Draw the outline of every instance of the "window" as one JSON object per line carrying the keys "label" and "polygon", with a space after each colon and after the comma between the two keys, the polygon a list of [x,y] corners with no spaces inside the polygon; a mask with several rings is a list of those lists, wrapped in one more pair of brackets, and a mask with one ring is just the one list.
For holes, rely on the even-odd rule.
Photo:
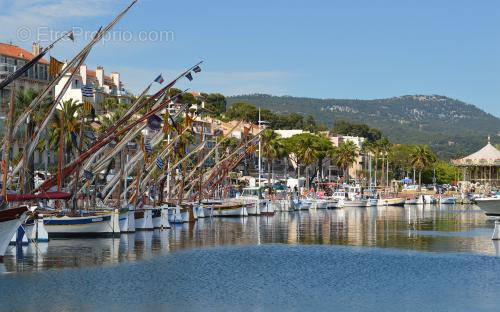
{"label": "window", "polygon": [[74,89],[76,89],[80,88],[79,84],[79,80],[75,80],[74,83]]}

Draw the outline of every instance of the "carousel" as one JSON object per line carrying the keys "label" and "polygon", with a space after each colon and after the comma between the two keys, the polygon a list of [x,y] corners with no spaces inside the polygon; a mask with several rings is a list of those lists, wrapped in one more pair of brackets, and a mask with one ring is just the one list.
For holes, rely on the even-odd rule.
{"label": "carousel", "polygon": [[451,161],[454,165],[463,169],[463,185],[467,184],[469,187],[480,186],[490,188],[494,187],[498,188],[500,185],[500,151],[490,143],[490,137],[488,137],[488,144],[478,151],[466,157]]}

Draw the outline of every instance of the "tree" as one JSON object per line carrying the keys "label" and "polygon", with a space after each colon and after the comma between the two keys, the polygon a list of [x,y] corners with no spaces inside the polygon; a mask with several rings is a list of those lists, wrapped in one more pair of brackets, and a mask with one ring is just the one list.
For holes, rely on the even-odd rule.
{"label": "tree", "polygon": [[263,156],[267,159],[268,173],[268,184],[271,184],[271,170],[272,162],[277,158],[278,158],[281,152],[282,144],[280,140],[280,135],[272,130],[270,129],[265,129],[261,134],[261,144],[262,152]]}
{"label": "tree", "polygon": [[338,167],[342,168],[343,175],[345,180],[349,178],[348,172],[348,168],[352,166],[356,161],[359,154],[359,150],[355,143],[351,141],[343,141],[338,147],[335,151],[333,155],[336,163]]}
{"label": "tree", "polygon": [[[63,141],[64,143],[63,149],[66,156],[65,157],[67,162],[71,160],[71,156],[78,150],[78,144],[76,144],[78,136],[88,127],[83,122],[83,115],[82,104],[70,99],[62,103],[62,113],[64,117],[63,123],[64,127],[63,131],[64,135]],[[60,127],[61,109],[54,116],[52,121],[49,126],[49,145],[53,150],[57,150],[59,145],[60,132]],[[79,139],[86,141],[85,136],[83,136]]]}
{"label": "tree", "polygon": [[237,102],[239,103],[235,103],[226,111],[225,116],[231,120],[242,120],[247,122],[258,123],[258,111],[256,107],[247,103],[241,102]]}
{"label": "tree", "polygon": [[382,138],[382,134],[380,130],[374,128],[370,128],[368,125],[364,124],[353,123],[346,121],[341,120],[335,123],[332,130],[333,134],[340,135],[348,135],[352,136],[363,137],[367,139],[368,141],[373,142]]}
{"label": "tree", "polygon": [[436,157],[432,152],[427,145],[417,145],[414,150],[410,155],[410,160],[411,164],[419,173],[419,189],[421,188],[421,184],[422,172],[423,171],[436,161]]}
{"label": "tree", "polygon": [[292,152],[296,155],[297,159],[298,173],[298,178],[300,178],[300,165],[302,164],[306,166],[306,176],[307,186],[309,189],[309,166],[314,163],[317,159],[318,155],[317,146],[317,136],[312,134],[304,133],[291,136],[289,143],[288,143],[291,148]]}
{"label": "tree", "polygon": [[210,114],[213,116],[219,116],[225,112],[226,112],[227,101],[226,100],[225,96],[219,93],[213,93],[209,94],[203,93],[201,95],[205,104],[205,108],[213,112],[213,113]]}

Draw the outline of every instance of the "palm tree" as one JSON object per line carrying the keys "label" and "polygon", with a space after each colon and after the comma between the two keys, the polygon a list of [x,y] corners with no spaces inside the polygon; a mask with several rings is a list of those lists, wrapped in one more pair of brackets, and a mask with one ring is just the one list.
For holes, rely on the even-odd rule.
{"label": "palm tree", "polygon": [[[296,150],[297,158],[301,160],[299,161],[306,166],[306,172],[307,188],[310,189],[309,180],[309,166],[315,162],[318,156],[318,153],[316,147],[315,141],[313,135],[306,135],[301,138],[297,143]],[[300,166],[299,164],[296,165]]]}
{"label": "palm tree", "polygon": [[385,138],[382,138],[376,141],[379,148],[380,152],[382,156],[381,178],[381,184],[383,187],[385,180],[385,167],[387,156],[391,147],[391,145],[389,141]]}
{"label": "palm tree", "polygon": [[349,178],[348,172],[348,168],[355,163],[359,155],[358,150],[359,150],[355,143],[351,141],[342,142],[336,150],[334,155],[336,163],[342,170],[344,178],[344,180]]}
{"label": "palm tree", "polygon": [[280,140],[280,136],[279,134],[270,129],[265,129],[261,134],[261,138],[262,152],[263,156],[267,159],[268,175],[268,184],[271,185],[271,166],[275,159],[279,156],[280,150],[282,148]]}
{"label": "palm tree", "polygon": [[436,161],[436,157],[432,152],[427,145],[417,145],[414,150],[410,155],[410,160],[411,164],[419,173],[419,191],[421,187],[421,177],[422,171],[427,168]]}
{"label": "palm tree", "polygon": [[[64,142],[63,149],[65,154],[66,162],[70,161],[72,155],[79,149],[75,143],[76,139],[87,127],[83,121],[83,115],[84,113],[82,109],[83,104],[75,102],[73,99],[62,102],[62,111],[59,113],[54,115],[53,119],[49,126],[49,145],[51,149],[56,150],[58,149],[60,134],[61,133],[60,128],[61,112],[64,116],[64,132]],[[80,139],[84,139],[83,135]]]}

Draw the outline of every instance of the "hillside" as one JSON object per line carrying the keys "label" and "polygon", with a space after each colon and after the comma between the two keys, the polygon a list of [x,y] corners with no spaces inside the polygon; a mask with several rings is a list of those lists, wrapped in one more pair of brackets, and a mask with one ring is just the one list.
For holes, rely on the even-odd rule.
{"label": "hillside", "polygon": [[295,112],[306,115],[312,115],[317,121],[326,125],[331,128],[335,120],[345,120],[364,123],[381,130],[393,143],[410,143],[429,144],[441,157],[452,158],[465,155],[475,151],[485,145],[487,136],[491,134],[493,142],[498,143],[500,132],[500,119],[479,109],[473,105],[467,104],[458,100],[438,95],[409,95],[385,99],[364,100],[334,99],[319,99],[284,96],[280,97],[267,95],[256,94],[228,97],[228,107],[236,102],[245,102],[263,107],[275,112],[280,112],[284,113]]}

